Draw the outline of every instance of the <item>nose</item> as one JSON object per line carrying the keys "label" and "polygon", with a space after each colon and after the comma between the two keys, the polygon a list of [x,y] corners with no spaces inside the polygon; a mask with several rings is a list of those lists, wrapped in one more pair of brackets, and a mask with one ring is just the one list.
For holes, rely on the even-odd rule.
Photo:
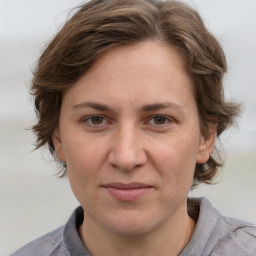
{"label": "nose", "polygon": [[128,125],[118,129],[115,135],[111,145],[111,149],[108,156],[108,160],[111,165],[120,170],[125,171],[131,171],[136,168],[143,166],[147,161],[147,156],[145,148],[143,147],[144,143],[143,144],[144,139],[143,135],[139,129],[135,127],[129,126]]}

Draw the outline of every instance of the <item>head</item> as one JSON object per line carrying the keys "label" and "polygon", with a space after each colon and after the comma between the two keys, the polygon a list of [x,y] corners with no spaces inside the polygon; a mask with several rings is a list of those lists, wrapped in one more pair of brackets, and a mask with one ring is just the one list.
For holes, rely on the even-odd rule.
{"label": "head", "polygon": [[[213,132],[218,138],[225,129],[233,123],[235,117],[239,112],[239,106],[234,103],[225,101],[222,82],[223,76],[227,69],[225,57],[221,47],[217,40],[205,27],[198,13],[190,7],[182,3],[174,1],[140,0],[92,0],[79,7],[76,13],[70,18],[44,51],[39,60],[32,82],[31,91],[35,99],[35,105],[38,121],[33,129],[37,137],[37,148],[47,146],[54,157],[56,157],[55,147],[53,141],[54,130],[58,127],[63,95],[86,74],[99,58],[108,52],[121,46],[132,46],[143,42],[150,41],[164,44],[174,49],[183,60],[184,68],[192,82],[199,120],[200,130],[203,137],[207,139]],[[195,167],[193,180],[197,183],[203,182],[210,183],[216,174],[218,167],[223,166],[219,157],[216,146],[206,163],[198,163]],[[62,174],[66,173],[65,167]]]}

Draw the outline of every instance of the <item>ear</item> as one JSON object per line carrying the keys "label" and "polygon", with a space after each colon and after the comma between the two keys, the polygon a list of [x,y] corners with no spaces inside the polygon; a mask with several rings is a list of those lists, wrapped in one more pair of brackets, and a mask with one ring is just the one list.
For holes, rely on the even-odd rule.
{"label": "ear", "polygon": [[197,156],[197,160],[196,162],[200,164],[203,164],[207,162],[213,150],[215,144],[216,136],[216,129],[211,129],[209,134],[207,138],[205,138],[202,134]]}
{"label": "ear", "polygon": [[59,160],[63,161],[64,162],[66,161],[65,156],[63,150],[63,145],[61,140],[60,133],[58,128],[55,128],[55,129],[52,135],[52,139],[54,146],[56,154]]}

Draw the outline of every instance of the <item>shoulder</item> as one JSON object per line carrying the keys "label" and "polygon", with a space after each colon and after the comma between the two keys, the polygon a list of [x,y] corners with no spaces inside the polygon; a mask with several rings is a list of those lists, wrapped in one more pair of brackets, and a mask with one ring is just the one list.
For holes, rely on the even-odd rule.
{"label": "shoulder", "polygon": [[184,249],[181,255],[183,256],[192,255],[209,255],[213,256],[224,255],[249,256],[256,256],[256,229],[255,225],[249,223],[241,220],[226,217],[221,215],[219,211],[213,207],[209,201],[205,198],[190,198],[188,201],[188,208],[190,216],[196,220],[197,222],[195,230],[190,242]]}
{"label": "shoulder", "polygon": [[17,251],[13,254],[10,256],[52,256],[50,255],[58,256],[56,255],[70,256],[63,239],[63,233],[64,227],[61,227],[49,233],[48,233],[41,237],[29,243]]}
{"label": "shoulder", "polygon": [[230,253],[230,255],[244,255],[251,256],[256,255],[256,226],[250,223],[240,220],[226,217],[222,217],[222,231],[220,235],[219,239],[214,251],[217,255],[222,254],[220,255],[225,255],[225,253]]}

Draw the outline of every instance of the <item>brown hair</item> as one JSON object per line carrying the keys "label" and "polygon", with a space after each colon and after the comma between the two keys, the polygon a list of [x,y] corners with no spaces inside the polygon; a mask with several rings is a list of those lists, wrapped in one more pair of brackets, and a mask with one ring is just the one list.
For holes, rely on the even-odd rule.
{"label": "brown hair", "polygon": [[[231,102],[225,102],[222,81],[223,75],[227,69],[225,57],[221,47],[213,35],[206,29],[200,16],[194,9],[180,2],[169,0],[165,1],[153,0],[91,0],[80,7],[57,34],[44,51],[37,65],[31,87],[31,92],[34,97],[38,122],[33,126],[33,130],[37,137],[36,148],[46,145],[55,157],[55,151],[52,139],[52,134],[58,122],[63,92],[77,81],[92,65],[96,59],[108,50],[114,47],[124,45],[130,45],[147,40],[161,41],[175,48],[183,58],[186,68],[194,83],[202,133],[206,138],[209,133],[209,124],[216,125],[218,137],[229,126],[234,123],[234,117],[239,114],[239,105]],[[195,166],[194,183],[204,182],[209,184],[217,171],[217,167],[222,166],[222,163],[217,156],[218,151],[215,147],[215,151],[210,157],[207,163]]]}

